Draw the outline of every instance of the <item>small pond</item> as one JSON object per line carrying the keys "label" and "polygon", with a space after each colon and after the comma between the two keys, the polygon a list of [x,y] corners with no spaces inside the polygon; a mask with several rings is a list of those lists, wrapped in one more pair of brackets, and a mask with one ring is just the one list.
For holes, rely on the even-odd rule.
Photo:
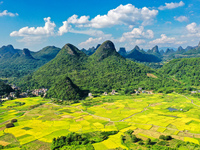
{"label": "small pond", "polygon": [[172,108],[171,107],[167,108],[169,111],[177,111],[179,109]]}

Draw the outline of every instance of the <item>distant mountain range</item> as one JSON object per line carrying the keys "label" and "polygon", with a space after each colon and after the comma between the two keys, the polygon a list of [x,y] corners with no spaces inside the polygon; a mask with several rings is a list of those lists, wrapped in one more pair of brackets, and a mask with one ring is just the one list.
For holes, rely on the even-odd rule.
{"label": "distant mountain range", "polygon": [[46,47],[41,50],[37,52],[32,52],[27,49],[19,50],[21,49],[13,49],[15,48],[11,45],[7,45],[9,46],[4,46],[0,48],[0,77],[5,77],[3,78],[12,77],[19,77],[23,76],[32,72],[43,65],[48,62],[55,57],[60,50],[61,49],[53,46],[50,46]]}
{"label": "distant mountain range", "polygon": [[[6,78],[15,77],[19,78],[20,77],[24,76],[33,72],[48,62],[55,58],[60,51],[61,49],[57,47],[53,46],[49,46],[45,47],[37,52],[33,52],[27,49],[19,50],[21,49],[16,49],[11,45],[7,45],[9,46],[4,46],[0,48],[0,77]],[[129,59],[133,61],[140,62],[148,64],[153,63],[153,65],[160,62],[165,61],[171,60],[175,58],[181,58],[200,57],[200,43],[199,45],[194,47],[190,46],[188,46],[184,49],[180,46],[176,51],[170,48],[168,48],[164,51],[165,50],[160,50],[158,46],[154,46],[153,48],[146,51],[145,51],[137,46],[136,46],[130,51],[126,51],[126,49],[122,47],[119,49],[118,53],[123,57]],[[84,49],[81,49],[82,52],[89,56],[93,55],[101,45],[102,44],[99,44],[95,47],[89,48],[88,50]],[[161,67],[159,63],[159,67]]]}

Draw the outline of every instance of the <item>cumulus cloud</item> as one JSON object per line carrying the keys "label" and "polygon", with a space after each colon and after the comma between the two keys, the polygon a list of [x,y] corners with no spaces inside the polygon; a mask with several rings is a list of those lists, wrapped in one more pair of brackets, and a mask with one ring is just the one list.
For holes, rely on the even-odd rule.
{"label": "cumulus cloud", "polygon": [[5,10],[2,12],[0,12],[0,17],[5,16],[10,16],[11,17],[18,16],[18,13],[12,13],[7,11],[9,10]]}
{"label": "cumulus cloud", "polygon": [[136,45],[144,44],[146,41],[141,39],[137,39],[135,42]]}
{"label": "cumulus cloud", "polygon": [[158,7],[159,10],[174,9],[175,8],[184,6],[186,4],[182,1],[178,2],[180,3],[175,3],[173,2],[169,3],[165,3],[165,5],[163,6]]}
{"label": "cumulus cloud", "polygon": [[180,22],[188,22],[189,20],[186,16],[182,16],[176,17],[175,15],[174,19]]}
{"label": "cumulus cloud", "polygon": [[193,23],[187,25],[186,28],[187,29],[189,33],[197,33],[198,31],[197,25],[194,21]]}
{"label": "cumulus cloud", "polygon": [[181,45],[188,42],[182,39],[177,40],[175,37],[168,37],[164,34],[161,34],[161,37],[149,42],[149,43],[151,46],[156,45],[160,45],[168,47],[170,46],[168,45],[173,46]]}
{"label": "cumulus cloud", "polygon": [[137,39],[146,38],[150,39],[154,37],[154,32],[151,30],[144,31],[144,27],[142,26],[138,27],[140,28],[135,28],[130,32],[123,33],[122,37],[120,38],[119,42],[125,42],[126,40],[130,40]]}
{"label": "cumulus cloud", "polygon": [[174,37],[170,37],[172,38],[166,36],[165,34],[161,34],[161,38],[159,38],[149,42],[151,44],[158,44],[171,43],[175,43],[176,39]]}
{"label": "cumulus cloud", "polygon": [[130,27],[132,27],[137,24],[141,23],[144,26],[154,23],[153,22],[158,13],[158,10],[152,9],[151,11],[149,8],[145,7],[141,8],[137,8],[133,5],[132,4],[128,4],[126,5],[121,5],[116,8],[109,11],[108,12],[107,14],[103,15],[98,15],[90,20],[88,19],[91,17],[87,16],[81,16],[80,18],[76,15],[74,15],[68,18],[67,21],[64,21],[62,26],[59,29],[58,34],[61,35],[65,33],[69,32],[69,30],[72,26],[72,25],[76,27],[81,27],[100,28],[104,28],[111,27],[115,25],[126,25]]}
{"label": "cumulus cloud", "polygon": [[184,37],[200,37],[200,26],[198,25],[194,22],[189,24],[186,26],[186,28],[188,32],[188,34],[184,35],[181,36]]}
{"label": "cumulus cloud", "polygon": [[51,22],[51,18],[50,17],[44,18],[45,23],[44,27],[27,27],[29,26],[21,28],[19,31],[14,31],[11,33],[10,34],[11,37],[23,37],[23,39],[17,41],[23,42],[27,42],[27,43],[35,41],[38,41],[44,38],[46,38],[50,36],[53,36],[54,34],[54,29],[56,26],[57,25],[53,22]]}
{"label": "cumulus cloud", "polygon": [[103,28],[112,26],[117,25],[123,24],[128,25],[134,25],[138,23],[140,20],[142,23],[142,25],[147,25],[151,24],[158,13],[158,11],[154,9],[152,10],[146,7],[141,8],[136,8],[135,6],[131,4],[126,4],[128,5],[121,5],[116,8],[109,11],[108,12],[106,15],[98,15],[90,21],[90,23],[88,26],[96,28]]}
{"label": "cumulus cloud", "polygon": [[84,24],[89,22],[89,20],[87,20],[91,17],[87,16],[81,16],[79,19],[78,16],[74,14],[73,16],[69,17],[67,21],[68,23],[77,24]]}
{"label": "cumulus cloud", "polygon": [[62,26],[59,28],[58,35],[63,35],[65,33],[69,32],[70,28],[71,30],[71,25],[68,25],[70,24],[66,21],[64,21]]}
{"label": "cumulus cloud", "polygon": [[91,37],[85,41],[80,43],[79,46],[83,48],[84,46],[84,48],[88,48],[103,42],[106,40],[110,40],[114,41],[114,39],[113,39],[111,34],[107,34],[109,35],[103,35],[105,36],[95,38]]}

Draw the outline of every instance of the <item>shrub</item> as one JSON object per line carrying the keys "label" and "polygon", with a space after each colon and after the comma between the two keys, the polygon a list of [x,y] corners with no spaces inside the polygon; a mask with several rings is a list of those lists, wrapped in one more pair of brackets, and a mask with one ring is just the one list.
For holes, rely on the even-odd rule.
{"label": "shrub", "polygon": [[159,144],[157,145],[161,145],[164,146],[168,143],[165,141],[161,141],[157,143]]}
{"label": "shrub", "polygon": [[12,118],[11,123],[13,123],[17,122],[17,119],[13,119]]}
{"label": "shrub", "polygon": [[140,145],[144,145],[143,141],[142,140],[137,143]]}
{"label": "shrub", "polygon": [[139,139],[134,135],[133,134],[131,138],[133,143],[135,143],[139,141]]}
{"label": "shrub", "polygon": [[171,140],[173,138],[169,135],[167,136],[165,136],[165,140]]}
{"label": "shrub", "polygon": [[134,131],[130,129],[125,132],[130,135],[134,132]]}
{"label": "shrub", "polygon": [[160,134],[159,139],[161,139],[165,140],[165,135],[161,135]]}
{"label": "shrub", "polygon": [[15,126],[14,125],[13,123],[8,123],[7,125],[6,123],[6,128],[10,128]]}
{"label": "shrub", "polygon": [[146,145],[151,145],[151,139],[149,137],[146,141]]}

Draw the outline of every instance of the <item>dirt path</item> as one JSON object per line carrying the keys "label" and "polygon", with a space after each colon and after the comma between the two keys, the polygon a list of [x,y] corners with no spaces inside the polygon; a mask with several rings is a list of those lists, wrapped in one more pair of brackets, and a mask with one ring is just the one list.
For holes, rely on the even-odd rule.
{"label": "dirt path", "polygon": [[143,108],[143,111],[136,113],[128,117],[121,120],[120,119],[121,122],[130,118],[134,116],[143,112],[147,110],[147,108],[151,106],[151,105],[150,103],[147,107]]}
{"label": "dirt path", "polygon": [[192,102],[190,103],[196,106],[199,107],[200,107],[200,106],[195,104],[193,100],[188,98],[187,96],[177,93],[175,94],[177,94],[184,97]]}

